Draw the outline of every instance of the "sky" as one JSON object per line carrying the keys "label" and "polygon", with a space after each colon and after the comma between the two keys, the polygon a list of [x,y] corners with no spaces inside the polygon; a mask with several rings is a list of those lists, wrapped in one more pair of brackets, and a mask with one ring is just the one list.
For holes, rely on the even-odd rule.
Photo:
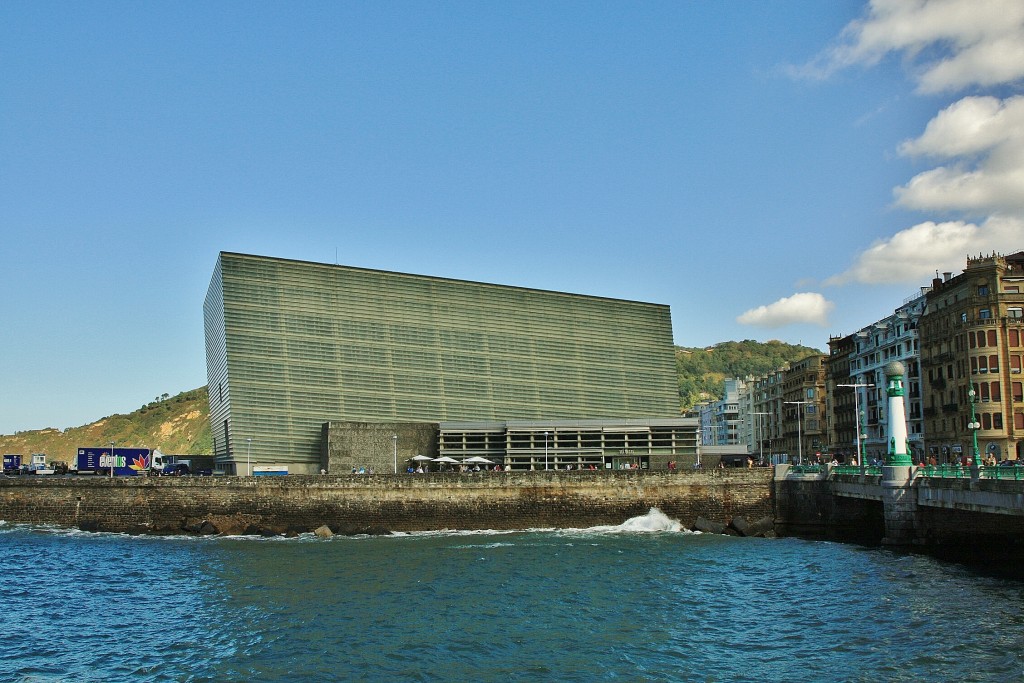
{"label": "sky", "polygon": [[826,350],[829,337],[849,334],[889,314],[940,272],[961,272],[968,256],[1024,250],[1024,4],[1018,0],[775,0],[771,2],[411,2],[61,2],[9,0],[0,4],[0,433],[77,426],[206,384],[202,304],[220,250],[669,304],[676,345],[699,348],[730,340],[781,340]]}

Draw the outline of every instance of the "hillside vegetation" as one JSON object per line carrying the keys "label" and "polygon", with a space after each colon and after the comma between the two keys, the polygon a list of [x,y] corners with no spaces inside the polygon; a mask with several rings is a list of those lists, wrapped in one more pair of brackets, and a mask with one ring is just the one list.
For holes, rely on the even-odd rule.
{"label": "hillside vegetation", "polygon": [[[92,447],[108,445],[112,441],[123,447],[159,449],[166,454],[211,455],[212,451],[208,398],[206,386],[170,397],[165,395],[129,414],[108,416],[88,425],[64,430],[48,429],[19,432],[10,436],[0,435],[0,452],[21,454],[47,453],[49,460],[73,461],[78,447]],[[675,347],[681,409],[686,410],[698,402],[722,397],[724,378],[758,376],[820,351],[812,348],[775,341],[763,343],[748,341],[725,342],[706,348]]]}
{"label": "hillside vegetation", "polygon": [[0,451],[27,456],[32,453],[46,453],[50,461],[64,461],[70,464],[76,456],[78,447],[103,446],[114,441],[121,447],[158,449],[167,454],[212,455],[212,441],[209,422],[208,398],[206,388],[202,387],[170,397],[166,394],[132,413],[112,415],[81,427],[69,428],[63,431],[54,428],[19,432],[14,435],[0,435]]}
{"label": "hillside vegetation", "polygon": [[732,377],[744,378],[750,376],[760,376],[811,355],[821,354],[820,350],[800,345],[793,345],[778,341],[760,342],[746,340],[738,342],[732,341],[723,342],[707,348],[694,348],[676,347],[676,362],[681,408],[685,410],[702,401],[722,398],[724,394],[724,379]]}

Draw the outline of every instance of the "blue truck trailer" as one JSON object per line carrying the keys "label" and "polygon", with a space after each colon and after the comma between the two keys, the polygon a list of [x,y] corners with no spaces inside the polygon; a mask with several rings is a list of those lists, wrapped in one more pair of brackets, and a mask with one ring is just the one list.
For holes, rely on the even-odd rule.
{"label": "blue truck trailer", "polygon": [[108,475],[112,466],[114,475],[123,476],[132,476],[148,473],[152,463],[150,449],[128,448],[101,448],[79,447],[77,451],[77,470],[79,474],[86,474],[91,473]]}
{"label": "blue truck trailer", "polygon": [[22,456],[19,454],[3,454],[3,474],[16,474],[20,473]]}

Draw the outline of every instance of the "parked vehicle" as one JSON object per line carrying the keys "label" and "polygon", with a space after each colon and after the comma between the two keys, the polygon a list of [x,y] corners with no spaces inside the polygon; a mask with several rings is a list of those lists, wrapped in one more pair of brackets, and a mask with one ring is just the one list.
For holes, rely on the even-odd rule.
{"label": "parked vehicle", "polygon": [[178,461],[180,462],[165,465],[161,472],[162,475],[169,476],[177,476],[190,475],[191,473],[190,467],[188,461]]}
{"label": "parked vehicle", "polygon": [[21,466],[21,460],[22,456],[19,454],[5,454],[3,457],[3,473],[6,475],[13,475],[20,474]]}
{"label": "parked vehicle", "polygon": [[42,453],[35,453],[31,455],[31,462],[29,466],[29,473],[39,475],[50,475],[55,474],[55,470],[48,465],[46,459],[46,454]]}
{"label": "parked vehicle", "polygon": [[76,471],[80,474],[98,474],[109,475],[112,466],[114,475],[123,476],[131,476],[149,472],[151,453],[150,449],[124,448],[96,448],[80,447],[77,454]]}

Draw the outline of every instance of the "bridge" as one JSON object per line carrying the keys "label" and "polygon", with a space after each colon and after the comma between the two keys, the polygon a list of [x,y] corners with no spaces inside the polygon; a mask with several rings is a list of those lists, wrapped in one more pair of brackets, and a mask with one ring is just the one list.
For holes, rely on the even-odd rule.
{"label": "bridge", "polygon": [[[857,517],[883,523],[881,542],[890,545],[996,544],[1001,543],[1024,544],[1024,466],[1015,464],[1011,466],[987,466],[974,469],[949,465],[920,467],[796,466],[779,465],[776,470],[776,489],[783,492],[790,508],[805,511],[815,504],[822,510],[833,510],[823,522],[835,527],[857,524]],[[800,506],[799,498],[818,497]],[[849,500],[852,504],[835,506],[840,500]]]}

